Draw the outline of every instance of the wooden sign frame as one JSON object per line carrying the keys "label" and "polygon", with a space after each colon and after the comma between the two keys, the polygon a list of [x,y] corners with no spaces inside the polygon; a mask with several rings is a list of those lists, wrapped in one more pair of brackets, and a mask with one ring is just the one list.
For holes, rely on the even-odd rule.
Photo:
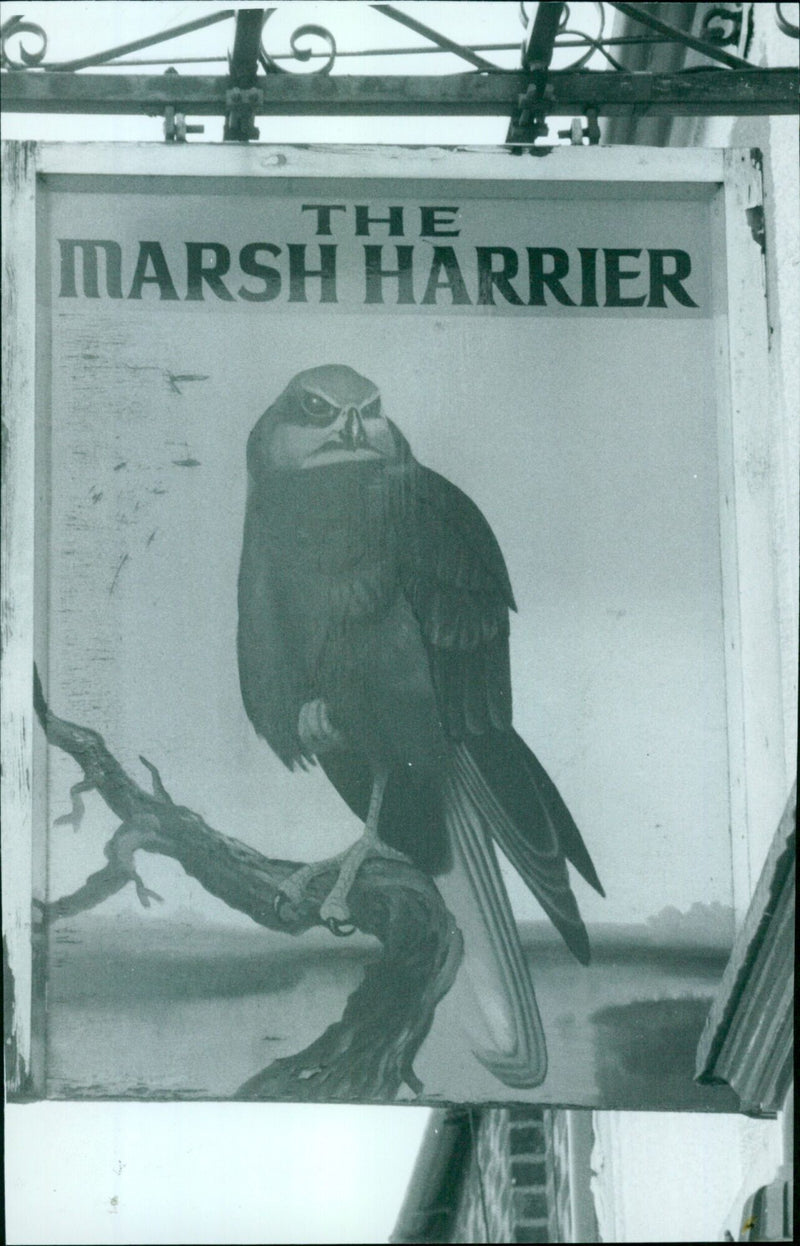
{"label": "wooden sign frame", "polygon": [[622,197],[628,190],[650,186],[666,196],[704,187],[711,200],[714,246],[711,264],[716,313],[716,353],[712,364],[719,401],[719,517],[721,541],[734,906],[743,915],[788,788],[782,714],[781,653],[773,515],[775,490],[767,387],[768,333],[763,249],[761,168],[757,153],[746,151],[557,148],[545,156],[487,149],[244,146],[240,147],[10,143],[4,145],[3,244],[3,377],[6,418],[3,464],[3,900],[7,980],[12,1004],[11,1030],[6,1036],[8,1092],[12,1099],[39,1098],[44,1092],[41,1001],[33,956],[31,895],[40,887],[44,869],[42,848],[33,833],[36,798],[33,753],[37,724],[33,693],[35,585],[33,573],[35,534],[46,499],[37,493],[34,471],[37,405],[40,401],[37,316],[38,227],[47,188],[93,184],[124,195],[145,184],[151,189],[178,183],[201,191],[224,185],[227,180],[350,179],[468,180],[485,184],[499,197],[522,182],[580,188],[606,186]]}

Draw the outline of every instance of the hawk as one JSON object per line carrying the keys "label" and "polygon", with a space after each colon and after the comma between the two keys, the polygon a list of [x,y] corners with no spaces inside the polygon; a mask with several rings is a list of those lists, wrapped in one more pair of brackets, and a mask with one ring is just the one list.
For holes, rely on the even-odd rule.
{"label": "hawk", "polygon": [[[405,437],[385,413],[378,387],[349,367],[329,364],[299,373],[254,425],[247,446],[248,491],[238,589],[238,660],[243,704],[253,727],[290,769],[315,759],[364,827],[363,835],[337,859],[339,878],[319,911],[335,933],[350,933],[347,891],[368,855],[403,856],[433,877],[465,936],[463,966],[480,1016],[478,1057],[502,1082],[515,1087],[538,1086],[546,1074],[546,1045],[527,965],[493,845],[495,840],[581,963],[589,962],[589,941],[568,878],[567,861],[602,895],[603,890],[579,830],[551,779],[512,725],[508,612],[516,607],[503,555],[479,507],[447,479],[417,462]],[[288,901],[297,901],[307,880],[329,862],[304,867],[282,887]]]}

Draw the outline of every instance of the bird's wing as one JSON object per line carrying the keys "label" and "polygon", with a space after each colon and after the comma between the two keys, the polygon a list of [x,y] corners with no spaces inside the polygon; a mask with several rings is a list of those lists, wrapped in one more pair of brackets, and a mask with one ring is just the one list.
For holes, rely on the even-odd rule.
{"label": "bird's wing", "polygon": [[509,729],[512,712],[509,655],[509,610],[516,607],[503,556],[489,525],[476,505],[459,489],[433,471],[417,465],[407,497],[406,518],[400,550],[402,586],[417,619],[425,642],[440,718],[450,739],[459,740],[493,729]]}
{"label": "bird's wing", "polygon": [[588,939],[570,885],[565,858],[602,894],[600,883],[577,826],[550,777],[512,727],[508,611],[515,603],[501,550],[482,512],[459,490],[434,472],[418,467],[409,506],[408,538],[404,543],[403,583],[426,645],[439,713],[448,735],[456,744],[456,787],[523,878],[578,959],[589,960]]}
{"label": "bird's wing", "polygon": [[303,762],[297,728],[298,712],[304,698],[298,677],[298,664],[290,650],[289,641],[290,635],[276,599],[275,570],[271,567],[263,521],[256,509],[248,505],[245,523],[245,536],[239,574],[237,649],[240,685],[246,712],[257,733],[265,739],[276,754],[290,768]]}

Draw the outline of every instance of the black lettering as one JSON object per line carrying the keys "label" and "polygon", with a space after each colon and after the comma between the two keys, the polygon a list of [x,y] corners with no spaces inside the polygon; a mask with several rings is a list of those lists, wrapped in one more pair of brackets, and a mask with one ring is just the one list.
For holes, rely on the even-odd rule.
{"label": "black lettering", "polygon": [[316,232],[317,236],[324,235],[330,236],[332,234],[331,223],[331,213],[334,211],[346,211],[346,205],[338,204],[332,204],[330,205],[301,205],[301,212],[311,211],[317,213],[317,227]]}
{"label": "black lettering", "polygon": [[370,236],[370,224],[389,224],[389,236],[404,236],[403,217],[403,206],[390,206],[388,217],[370,217],[368,206],[358,205],[355,208],[355,217],[356,223],[355,236]]}
{"label": "black lettering", "polygon": [[61,266],[61,284],[59,297],[77,298],[75,263],[75,254],[79,248],[82,256],[83,294],[88,298],[99,298],[97,251],[102,249],[105,259],[106,292],[110,298],[122,298],[121,277],[121,247],[117,242],[109,240],[59,239]]}
{"label": "black lettering", "polygon": [[[140,241],[139,246],[139,254],[128,299],[142,299],[142,287],[146,284],[156,284],[159,289],[159,295],[162,300],[177,300],[179,296],[171,277],[161,244],[156,241]],[[153,270],[151,274],[147,272],[150,263]]]}
{"label": "black lettering", "polygon": [[646,295],[627,297],[623,297],[620,292],[621,281],[633,279],[641,275],[639,270],[620,270],[620,259],[625,258],[639,258],[642,249],[619,248],[605,248],[604,252],[605,260],[605,307],[623,307],[642,306],[645,302]]}
{"label": "black lettering", "polygon": [[244,286],[240,287],[238,293],[242,300],[254,302],[271,301],[279,296],[281,289],[281,273],[275,268],[256,259],[259,251],[265,251],[276,257],[281,253],[281,248],[271,243],[251,243],[244,246],[240,252],[239,263],[243,273],[261,280],[264,285],[264,289],[253,291]]}
{"label": "black lettering", "polygon": [[452,304],[472,304],[458,263],[454,248],[450,246],[434,246],[431,269],[425,292],[421,300],[422,304],[435,304],[437,300],[437,290],[442,289],[450,291]]}
{"label": "black lettering", "polygon": [[[682,282],[688,278],[691,272],[691,258],[684,250],[656,249],[649,249],[650,295],[648,307],[666,307],[665,290],[669,291],[676,301],[684,306],[694,307],[698,306],[683,287]],[[668,258],[674,261],[674,271],[669,273],[665,272],[665,262]]]}
{"label": "black lettering", "polygon": [[380,304],[384,303],[383,292],[383,279],[390,277],[398,279],[397,304],[414,304],[413,277],[413,245],[399,245],[395,246],[398,268],[390,270],[381,268],[383,246],[379,245],[364,245],[366,286],[365,304]]}
{"label": "black lettering", "polygon": [[305,260],[306,244],[288,244],[290,289],[289,302],[307,302],[306,283],[307,278],[320,278],[320,303],[337,303],[336,274],[336,252],[337,248],[335,244],[319,244],[320,260],[320,268],[315,270],[307,268]]}
{"label": "black lettering", "polygon": [[579,253],[581,260],[581,307],[598,307],[597,290],[597,248],[579,248]]}
{"label": "black lettering", "polygon": [[[529,306],[542,306],[546,305],[545,285],[560,305],[575,306],[574,301],[567,293],[562,284],[562,278],[566,276],[569,270],[569,259],[566,251],[560,248],[527,248],[529,265]],[[552,260],[552,268],[545,272],[544,263],[545,256]]]}
{"label": "black lettering", "polygon": [[[495,285],[507,302],[517,305],[523,305],[523,301],[511,285],[511,281],[518,273],[518,258],[515,249],[504,247],[480,247],[476,247],[478,266],[478,304],[494,305],[493,289]],[[496,255],[503,262],[500,270],[494,270],[493,261]]]}
{"label": "black lettering", "polygon": [[[443,236],[452,237],[460,235],[460,229],[450,230],[436,227],[453,224],[459,209],[455,207],[435,206],[420,206],[421,220],[420,236]],[[441,218],[442,213],[451,214]]]}
{"label": "black lettering", "polygon": [[[187,243],[187,288],[186,301],[202,301],[204,297],[203,283],[207,284],[217,298],[226,301],[235,301],[233,296],[223,283],[222,278],[228,271],[230,266],[230,253],[228,248],[220,243]],[[205,252],[211,252],[213,256],[211,263],[205,266],[203,257]]]}

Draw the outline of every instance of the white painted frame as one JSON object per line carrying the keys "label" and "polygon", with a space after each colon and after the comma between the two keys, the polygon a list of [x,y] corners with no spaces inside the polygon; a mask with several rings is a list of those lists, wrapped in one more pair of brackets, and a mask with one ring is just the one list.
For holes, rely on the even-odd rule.
{"label": "white painted frame", "polygon": [[782,473],[772,445],[767,398],[768,323],[763,255],[756,228],[763,195],[757,153],[701,149],[593,148],[557,147],[544,157],[504,148],[282,147],[271,145],[40,144],[4,143],[3,182],[3,382],[5,409],[3,472],[2,621],[3,902],[5,941],[15,992],[11,1059],[8,1063],[9,1094],[14,1098],[37,1097],[43,1090],[42,1075],[32,1071],[32,1009],[31,892],[34,875],[32,755],[34,734],[32,695],[34,596],[33,569],[36,373],[36,220],[41,188],[54,176],[119,179],[119,194],[136,178],[179,180],[200,189],[209,178],[350,178],[476,180],[498,187],[522,182],[667,187],[709,187],[715,252],[712,265],[715,308],[721,541],[734,897],[737,913],[742,919],[789,788],[781,694],[782,668],[795,657],[781,652],[777,591],[779,571],[773,522]]}

